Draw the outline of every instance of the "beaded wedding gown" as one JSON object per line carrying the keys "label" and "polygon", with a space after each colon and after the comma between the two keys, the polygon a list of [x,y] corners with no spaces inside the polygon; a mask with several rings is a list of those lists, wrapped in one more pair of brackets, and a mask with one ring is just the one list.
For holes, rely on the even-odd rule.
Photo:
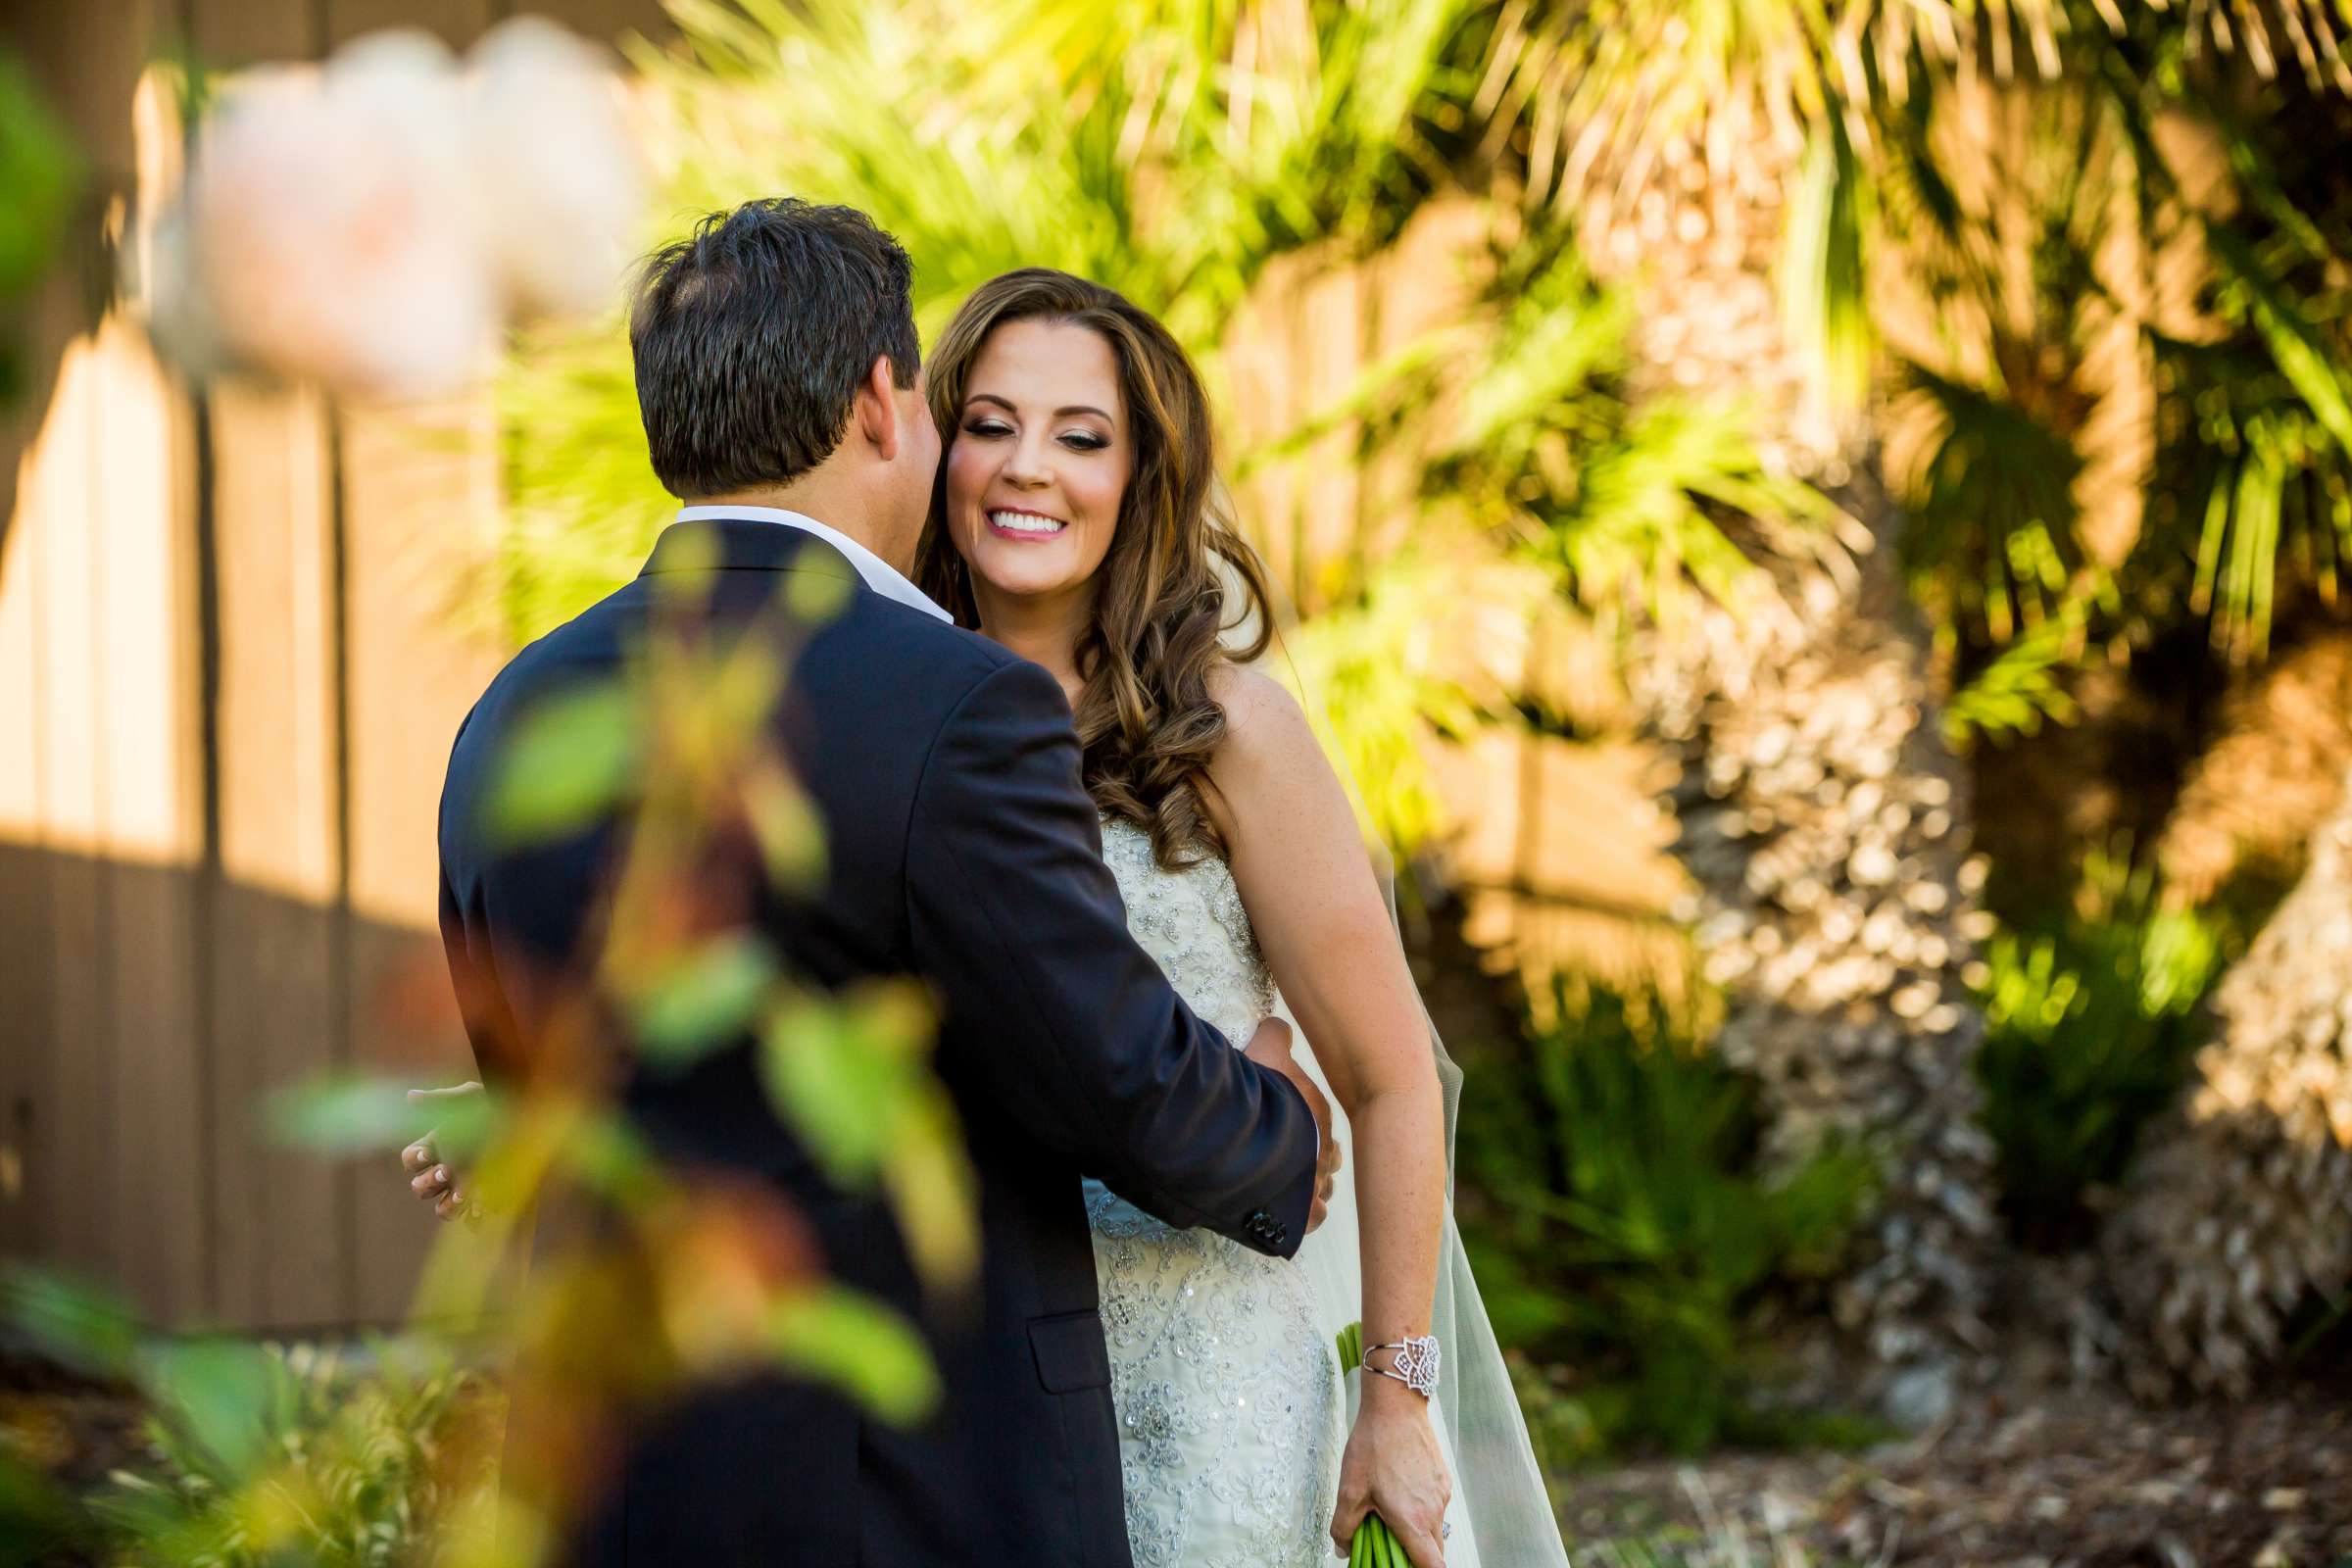
{"label": "beaded wedding gown", "polygon": [[[1086,1190],[1119,1434],[1127,1527],[1135,1568],[1318,1568],[1331,1554],[1328,1531],[1343,1437],[1340,1376],[1330,1329],[1317,1321],[1311,1289],[1296,1262],[1264,1255],[1209,1231],[1170,1227],[1089,1179]],[[1131,932],[1194,1011],[1236,1044],[1246,1042],[1272,1007],[1275,989],[1228,867],[1212,855],[1174,874],[1157,866],[1148,834],[1120,818],[1103,819],[1103,854],[1120,887]]]}
{"label": "beaded wedding gown", "polygon": [[[1136,1568],[1321,1568],[1333,1558],[1329,1532],[1346,1431],[1346,1403],[1333,1339],[1345,1322],[1323,1322],[1307,1272],[1298,1261],[1268,1257],[1206,1230],[1173,1229],[1089,1179],[1086,1189],[1118,1427],[1128,1535]],[[1277,1006],[1276,991],[1229,868],[1213,855],[1177,873],[1157,866],[1148,834],[1119,818],[1103,820],[1103,854],[1120,887],[1131,931],[1190,1006],[1239,1048]],[[1477,1549],[1458,1531],[1448,1557],[1453,1568],[1475,1563]]]}

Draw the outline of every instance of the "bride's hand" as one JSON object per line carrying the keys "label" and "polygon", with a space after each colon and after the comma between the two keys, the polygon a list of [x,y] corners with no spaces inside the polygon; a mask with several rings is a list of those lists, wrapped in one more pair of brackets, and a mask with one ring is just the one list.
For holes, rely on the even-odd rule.
{"label": "bride's hand", "polygon": [[1342,1163],[1342,1152],[1332,1130],[1332,1111],[1326,1097],[1292,1054],[1293,1034],[1289,1025],[1279,1018],[1270,1016],[1262,1020],[1244,1052],[1250,1059],[1286,1076],[1306,1103],[1317,1129],[1319,1143],[1315,1186],[1303,1234],[1311,1235],[1324,1221]]}
{"label": "bride's hand", "polygon": [[[404,1149],[401,1155],[403,1167],[410,1175],[411,1190],[445,1221],[469,1212],[469,1200],[459,1184],[459,1169],[438,1159],[432,1131]],[[430,1103],[482,1094],[482,1085],[475,1080],[444,1089],[409,1090],[407,1098],[413,1103]]]}
{"label": "bride's hand", "polygon": [[1391,1379],[1368,1375],[1364,1378],[1359,1414],[1345,1450],[1331,1534],[1340,1555],[1346,1557],[1366,1512],[1377,1512],[1417,1568],[1445,1568],[1444,1522],[1453,1486],[1439,1447],[1426,1399]]}

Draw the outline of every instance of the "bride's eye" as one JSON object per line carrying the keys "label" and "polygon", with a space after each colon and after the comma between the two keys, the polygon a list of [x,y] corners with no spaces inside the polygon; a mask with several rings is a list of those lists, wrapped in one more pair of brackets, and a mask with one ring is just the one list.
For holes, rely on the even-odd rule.
{"label": "bride's eye", "polygon": [[1080,430],[1067,433],[1062,439],[1064,444],[1075,450],[1086,452],[1102,451],[1109,445],[1108,441],[1093,432]]}
{"label": "bride's eye", "polygon": [[981,418],[968,421],[963,427],[966,434],[992,437],[1010,433],[1010,427],[1003,421],[995,418]]}

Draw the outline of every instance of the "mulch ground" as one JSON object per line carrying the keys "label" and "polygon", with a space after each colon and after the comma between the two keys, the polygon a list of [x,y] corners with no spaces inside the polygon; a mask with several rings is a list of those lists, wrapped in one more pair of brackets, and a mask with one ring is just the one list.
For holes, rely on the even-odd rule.
{"label": "mulch ground", "polygon": [[1619,1466],[1573,1478],[1562,1508],[1579,1564],[1649,1561],[1648,1552],[1687,1540],[1712,1561],[1791,1564],[2044,1565],[2088,1568],[2352,1568],[2352,1396],[2302,1389],[2236,1403],[2151,1410],[2110,1394],[2044,1395],[2029,1404],[1987,1396],[1913,1439],[1859,1453],[1718,1454],[1702,1460]]}
{"label": "mulch ground", "polygon": [[[1621,1568],[1683,1556],[1719,1567],[1822,1568],[1851,1564],[1913,1564],[1940,1568],[2038,1565],[2043,1568],[2352,1568],[2352,1391],[2310,1388],[2276,1392],[2242,1403],[2152,1409],[2101,1393],[1979,1397],[1941,1425],[1903,1442],[1857,1453],[1719,1453],[1701,1460],[1624,1464],[1572,1477],[1562,1499],[1577,1568]],[[0,1359],[0,1442],[68,1484],[87,1485],[139,1456],[136,1408],[127,1398]]]}

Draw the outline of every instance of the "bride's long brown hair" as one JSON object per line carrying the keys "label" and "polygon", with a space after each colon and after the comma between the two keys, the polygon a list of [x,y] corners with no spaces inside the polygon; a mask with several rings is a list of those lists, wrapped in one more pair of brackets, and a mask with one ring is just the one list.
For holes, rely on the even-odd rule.
{"label": "bride's long brown hair", "polygon": [[[1092,615],[1076,649],[1076,669],[1084,685],[1075,712],[1084,782],[1099,809],[1147,831],[1159,865],[1172,870],[1229,848],[1207,806],[1208,764],[1227,731],[1225,712],[1209,692],[1210,672],[1230,658],[1251,661],[1266,648],[1273,624],[1263,566],[1219,511],[1208,402],[1196,368],[1162,323],[1114,291],[1072,274],[1026,268],[1001,275],[978,288],[956,313],[927,361],[929,403],[942,432],[958,430],[972,367],[996,328],[1024,318],[1063,321],[1095,330],[1114,352],[1134,455],[1111,543],[1098,573]],[[946,464],[943,460],[930,513],[916,550],[915,582],[968,628],[980,625],[969,574],[946,524]],[[1225,628],[1246,622],[1254,626],[1250,641],[1228,653],[1219,640]]]}

